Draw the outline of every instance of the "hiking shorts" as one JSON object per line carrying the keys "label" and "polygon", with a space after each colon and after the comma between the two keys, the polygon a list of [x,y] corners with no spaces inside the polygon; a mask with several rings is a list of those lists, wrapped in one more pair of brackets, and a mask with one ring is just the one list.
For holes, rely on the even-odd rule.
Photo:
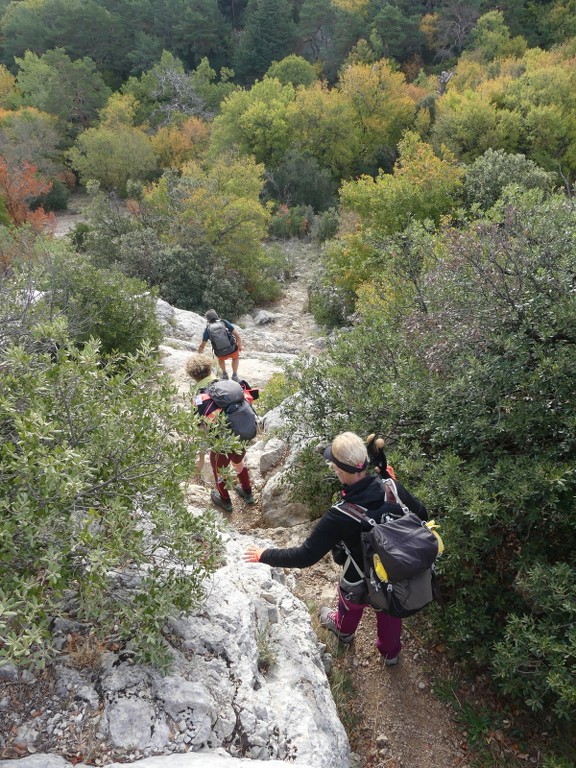
{"label": "hiking shorts", "polygon": [[210,451],[210,459],[211,465],[216,476],[218,469],[229,466],[230,463],[238,464],[243,461],[246,454],[245,449],[240,453],[233,453],[227,454],[217,453],[213,451]]}
{"label": "hiking shorts", "polygon": [[217,356],[218,360],[222,360],[225,361],[231,359],[236,359],[238,358],[240,353],[239,350],[237,350],[225,356]]}

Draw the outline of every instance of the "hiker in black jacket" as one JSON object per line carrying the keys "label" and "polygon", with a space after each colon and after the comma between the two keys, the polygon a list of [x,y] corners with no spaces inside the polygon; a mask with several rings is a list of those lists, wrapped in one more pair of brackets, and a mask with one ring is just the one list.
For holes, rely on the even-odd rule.
{"label": "hiker in black jacket", "polygon": [[[263,563],[276,567],[304,568],[313,565],[331,550],[335,561],[344,567],[339,585],[337,609],[321,608],[320,623],[335,634],[342,643],[351,643],[367,603],[367,591],[363,577],[345,553],[342,543],[347,547],[353,560],[362,568],[361,525],[339,510],[330,508],[320,519],[308,538],[299,546],[284,549],[249,547],[245,555],[245,561]],[[323,454],[342,484],[342,497],[347,501],[364,507],[378,523],[385,513],[395,513],[399,507],[386,502],[384,487],[379,477],[367,474],[369,459],[366,446],[359,436],[349,431],[337,436]],[[401,646],[401,619],[377,610],[377,635],[376,646],[388,667],[397,664]],[[423,504],[409,493],[400,483],[396,482],[400,498],[405,505],[422,519],[427,519],[427,511]]]}

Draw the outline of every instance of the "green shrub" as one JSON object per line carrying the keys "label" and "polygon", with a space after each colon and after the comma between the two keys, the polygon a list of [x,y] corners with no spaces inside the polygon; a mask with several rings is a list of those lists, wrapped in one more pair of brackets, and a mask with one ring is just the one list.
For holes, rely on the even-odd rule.
{"label": "green shrub", "polygon": [[[156,287],[161,298],[176,307],[201,313],[216,305],[222,315],[233,319],[250,310],[254,304],[277,300],[280,292],[278,277],[282,269],[276,258],[263,247],[250,226],[250,215],[244,220],[240,212],[237,220],[229,227],[218,219],[222,237],[217,232],[208,234],[201,221],[194,220],[191,214],[181,210],[182,200],[188,200],[189,189],[179,189],[180,179],[166,174],[161,183],[170,203],[156,211],[150,201],[142,202],[137,215],[129,212],[114,199],[96,191],[93,202],[89,210],[89,229],[79,233],[78,241],[95,266],[118,269],[128,276],[145,280],[148,286]],[[247,239],[240,230],[245,223],[250,235]],[[262,207],[257,203],[257,215],[261,213]],[[238,238],[234,239],[233,232],[238,232]]]}
{"label": "green shrub", "polygon": [[542,768],[576,768],[576,764],[573,759],[549,755],[547,756],[543,756]]}
{"label": "green shrub", "polygon": [[55,617],[70,617],[92,628],[91,634],[103,641],[112,636],[132,643],[138,659],[164,666],[170,661],[162,633],[167,619],[198,604],[203,596],[201,583],[219,555],[213,518],[189,515],[179,484],[190,475],[201,436],[190,415],[175,408],[173,384],[161,370],[150,347],[122,359],[103,360],[96,341],[89,341],[80,349],[68,339],[64,320],[50,321],[47,302],[26,303],[27,279],[22,271],[0,279],[0,321],[19,325],[0,344],[1,395],[0,405],[0,510],[3,534],[0,538],[1,660],[41,666],[57,651],[53,645],[49,626]]}
{"label": "green shrub", "polygon": [[330,286],[322,284],[317,284],[309,287],[309,310],[318,324],[330,328],[335,328],[344,326],[348,322],[349,316],[353,311],[354,307],[353,296],[347,291],[334,286]]}
{"label": "green shrub", "polygon": [[261,390],[259,399],[255,403],[258,413],[263,414],[277,407],[288,397],[296,391],[295,387],[290,387],[284,374],[282,373],[274,373],[267,382],[265,387]]}
{"label": "green shrub", "polygon": [[316,67],[312,64],[302,57],[294,54],[290,54],[279,61],[274,61],[267,70],[266,76],[277,79],[284,85],[290,83],[295,86],[302,85],[309,86],[318,79]]}
{"label": "green shrub", "polygon": [[269,236],[276,239],[283,240],[290,239],[294,237],[303,238],[307,237],[314,215],[313,211],[310,207],[304,206],[297,206],[290,208],[285,205],[281,205],[278,209],[270,221],[269,226]]}
{"label": "green shrub", "polygon": [[503,640],[496,644],[496,655],[493,667],[504,691],[528,705],[532,710],[549,712],[551,708],[558,717],[569,720],[573,717],[574,702],[576,697],[574,673],[576,662],[576,569],[565,563],[554,563],[548,566],[540,562],[517,574],[514,586],[519,598],[528,608],[523,615],[513,615],[508,623]]}
{"label": "green shrub", "polygon": [[10,224],[11,220],[9,216],[6,208],[6,204],[4,198],[0,195],[0,225],[4,226],[8,226]]}
{"label": "green shrub", "polygon": [[52,179],[52,185],[50,190],[45,194],[35,199],[30,206],[33,209],[41,207],[46,211],[62,211],[67,209],[70,196],[70,191],[67,185],[58,179]]}
{"label": "green shrub", "polygon": [[311,519],[315,519],[321,516],[336,498],[338,483],[333,474],[328,468],[322,456],[318,452],[314,443],[304,448],[296,457],[287,472],[286,481],[291,486],[291,498],[304,504],[310,509]]}
{"label": "green shrub", "polygon": [[85,241],[91,230],[90,226],[84,222],[80,222],[71,230],[68,236],[75,250],[80,253],[85,252]]}
{"label": "green shrub", "polygon": [[514,184],[527,189],[552,190],[555,181],[554,174],[548,172],[521,154],[508,154],[503,149],[496,150],[488,149],[483,155],[475,160],[467,169],[464,184],[464,192],[468,205],[478,204],[484,211],[494,205],[507,185]]}
{"label": "green shrub", "polygon": [[268,173],[264,192],[266,199],[272,200],[282,205],[292,207],[310,207],[313,213],[323,211],[336,204],[338,184],[329,168],[322,167],[317,159],[308,151],[290,149],[286,154],[281,164]]}
{"label": "green shrub", "polygon": [[64,243],[49,246],[40,265],[42,271],[38,278],[38,287],[44,291],[44,300],[49,303],[53,312],[61,312],[67,319],[70,336],[77,343],[82,344],[93,338],[99,339],[101,355],[115,352],[125,354],[133,353],[145,342],[157,347],[163,336],[155,314],[156,296],[143,282],[127,277],[119,272],[94,267],[85,256],[70,253]]}
{"label": "green shrub", "polygon": [[335,237],[338,231],[340,223],[339,215],[337,210],[332,208],[316,216],[311,227],[311,238],[313,243],[320,244]]}
{"label": "green shrub", "polygon": [[449,650],[469,666],[492,670],[492,680],[519,707],[551,712],[552,726],[576,716],[574,605],[574,574],[576,570],[576,521],[574,517],[576,441],[575,383],[576,379],[576,307],[573,294],[573,276],[576,269],[576,212],[565,197],[507,189],[490,214],[457,230],[448,228],[427,235],[433,258],[421,259],[419,241],[406,237],[382,243],[383,271],[393,245],[400,263],[411,264],[402,283],[389,279],[366,287],[351,327],[332,336],[326,355],[305,362],[292,374],[299,390],[290,421],[310,437],[330,437],[345,429],[382,434],[400,480],[422,498],[440,524],[447,550],[438,564],[446,610],[433,611],[435,628]]}
{"label": "green shrub", "polygon": [[233,319],[253,308],[253,302],[248,292],[241,287],[238,274],[234,271],[226,269],[223,265],[217,265],[213,270],[206,281],[198,311],[203,311],[211,307],[217,307],[220,315]]}

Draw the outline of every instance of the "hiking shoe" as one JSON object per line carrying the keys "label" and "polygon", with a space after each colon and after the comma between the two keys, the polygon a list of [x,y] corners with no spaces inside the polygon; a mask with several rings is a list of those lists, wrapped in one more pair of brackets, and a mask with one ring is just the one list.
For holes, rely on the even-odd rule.
{"label": "hiking shoe", "polygon": [[234,372],[231,378],[234,381],[240,383],[240,380],[237,374],[235,373]]}
{"label": "hiking shoe", "polygon": [[221,497],[219,493],[215,490],[212,490],[210,496],[211,500],[214,504],[222,509],[226,512],[233,512],[233,507],[232,502],[229,500],[227,501]]}
{"label": "hiking shoe", "polygon": [[327,629],[335,634],[342,643],[349,644],[354,640],[354,633],[346,634],[341,633],[337,627],[336,620],[337,612],[326,607],[323,607],[320,612],[320,624]]}
{"label": "hiking shoe", "polygon": [[229,377],[227,372],[225,371],[221,374],[220,379],[221,380],[228,380]]}
{"label": "hiking shoe", "polygon": [[235,485],[234,488],[235,492],[241,497],[249,504],[254,504],[255,500],[253,496],[251,491],[249,492],[243,489],[241,485]]}
{"label": "hiking shoe", "polygon": [[399,660],[399,655],[396,656],[391,658],[386,657],[382,657],[384,665],[388,667],[395,666],[398,664]]}

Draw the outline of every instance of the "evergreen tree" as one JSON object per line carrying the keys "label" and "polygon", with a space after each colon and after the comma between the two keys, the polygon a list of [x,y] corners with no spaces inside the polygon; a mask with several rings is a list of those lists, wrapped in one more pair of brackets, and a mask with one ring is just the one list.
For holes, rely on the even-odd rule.
{"label": "evergreen tree", "polygon": [[19,68],[17,79],[17,86],[22,95],[22,101],[25,106],[30,106],[56,116],[72,135],[86,128],[96,119],[98,110],[105,104],[110,94],[110,90],[105,84],[93,61],[87,57],[73,61],[61,48],[48,51],[39,57],[28,50],[22,59],[15,60]]}
{"label": "evergreen tree", "polygon": [[293,8],[290,0],[250,0],[246,12],[244,29],[235,59],[235,71],[240,81],[250,82],[263,75],[274,61],[280,61],[293,52],[293,48],[296,36],[296,28],[293,18]]}

